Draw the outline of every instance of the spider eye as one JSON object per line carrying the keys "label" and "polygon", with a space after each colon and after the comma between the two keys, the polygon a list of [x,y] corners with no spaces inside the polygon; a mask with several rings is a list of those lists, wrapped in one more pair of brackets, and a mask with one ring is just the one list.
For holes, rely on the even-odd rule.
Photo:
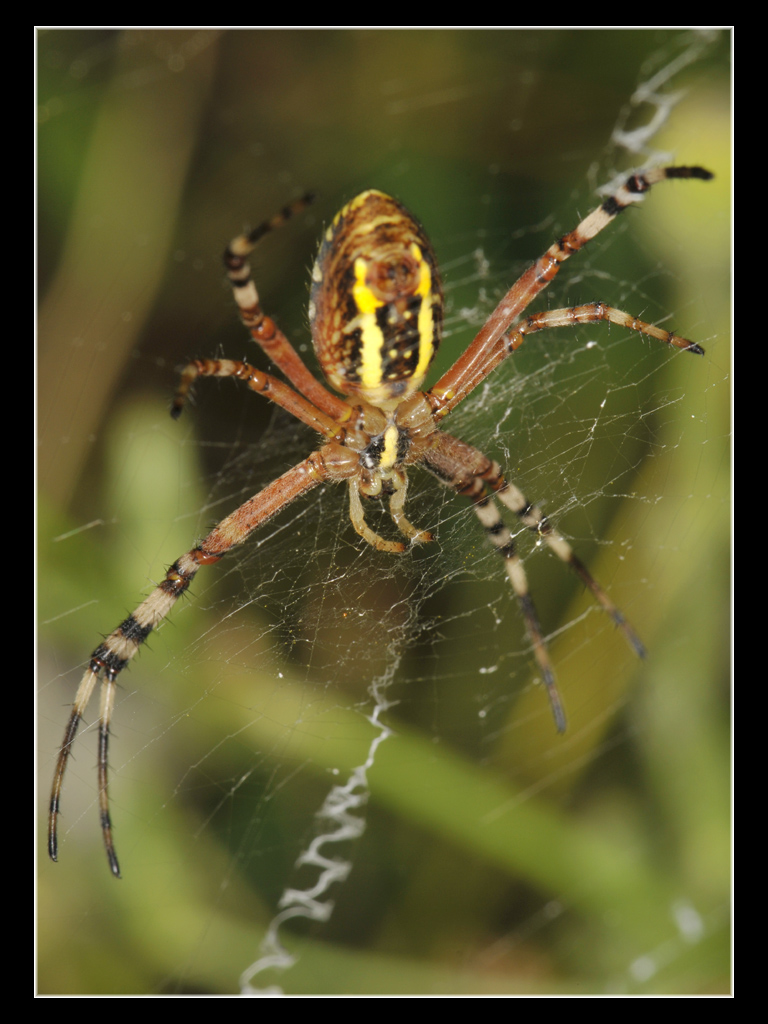
{"label": "spider eye", "polygon": [[313,270],[310,315],[314,345],[324,372],[330,383],[343,394],[358,396],[381,409],[396,404],[420,388],[439,345],[443,314],[443,294],[434,254],[424,231],[399,202],[374,189],[357,196],[340,211],[327,231]]}

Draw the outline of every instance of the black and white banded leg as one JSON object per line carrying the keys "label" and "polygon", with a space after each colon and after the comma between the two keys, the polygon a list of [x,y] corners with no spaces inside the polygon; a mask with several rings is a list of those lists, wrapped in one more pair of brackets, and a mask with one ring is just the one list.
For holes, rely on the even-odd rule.
{"label": "black and white banded leg", "polygon": [[645,647],[625,616],[615,605],[574,552],[571,546],[552,526],[538,507],[530,503],[519,488],[505,480],[498,463],[489,459],[478,450],[448,434],[442,434],[436,448],[426,456],[426,466],[435,476],[471,501],[475,512],[490,541],[502,557],[507,575],[517,599],[549,699],[558,732],[565,732],[566,720],[546,642],[529,588],[527,576],[510,531],[502,518],[496,500],[514,513],[522,524],[544,541],[554,553],[576,573],[600,605],[622,631],[634,653],[639,657],[645,657]]}

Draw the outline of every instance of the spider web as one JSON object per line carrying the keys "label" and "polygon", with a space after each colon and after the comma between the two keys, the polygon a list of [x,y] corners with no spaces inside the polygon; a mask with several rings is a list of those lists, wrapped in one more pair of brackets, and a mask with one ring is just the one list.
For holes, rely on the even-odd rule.
{"label": "spider web", "polygon": [[[368,548],[350,527],[344,488],[321,488],[290,507],[213,570],[206,569],[121,679],[110,753],[112,812],[124,879],[115,884],[104,863],[96,806],[94,705],[65,782],[60,863],[40,865],[40,989],[47,992],[220,992],[243,991],[481,993],[721,991],[728,990],[728,350],[726,34],[677,32],[46,33],[40,37],[40,614],[41,807],[71,698],[90,650],[212,524],[304,455],[316,441],[304,428],[229,382],[203,382],[179,424],[166,417],[176,367],[197,354],[260,360],[240,329],[216,257],[247,216],[258,221],[307,186],[321,193],[314,211],[263,242],[252,263],[264,304],[311,362],[306,325],[306,274],[321,230],[344,200],[370,185],[395,193],[426,225],[448,288],[447,332],[432,381],[454,360],[520,270],[597,203],[598,189],[647,160],[705,164],[719,175],[713,184],[664,182],[567,265],[534,309],[602,300],[703,343],[704,360],[676,354],[605,324],[535,336],[450,417],[445,428],[485,451],[551,517],[644,638],[651,656],[641,665],[564,567],[523,532],[517,537],[570,718],[567,736],[557,737],[507,579],[468,506],[419,470],[410,474],[408,517],[438,539],[399,558]],[[389,537],[392,524],[372,505],[369,523]]]}

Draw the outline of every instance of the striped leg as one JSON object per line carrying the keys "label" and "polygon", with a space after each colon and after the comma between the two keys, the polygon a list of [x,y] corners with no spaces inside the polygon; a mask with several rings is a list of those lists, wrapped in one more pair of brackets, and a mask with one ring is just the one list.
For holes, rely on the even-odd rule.
{"label": "striped leg", "polygon": [[52,787],[49,812],[48,849],[51,859],[56,861],[58,852],[57,825],[64,774],[77,731],[98,679],[103,678],[100,710],[98,756],[99,807],[104,844],[111,871],[117,878],[121,875],[114,848],[108,798],[108,751],[110,724],[114,703],[117,677],[135,655],[150,634],[169,613],[179,598],[188,588],[201,566],[215,563],[234,547],[244,542],[251,533],[292,501],[328,478],[340,479],[347,476],[348,452],[339,445],[329,444],[294,467],[253,497],[215,527],[201,543],[175,561],[160,584],[93,652],[77,691],[58,757]]}
{"label": "striped leg", "polygon": [[518,601],[549,698],[557,730],[562,733],[566,727],[566,721],[546,643],[529,589],[525,570],[517,553],[511,533],[502,519],[495,498],[515,514],[526,527],[546,542],[552,551],[576,573],[620,629],[637,656],[644,657],[646,652],[643,644],[623,614],[613,603],[566,541],[551,525],[538,507],[531,504],[517,487],[504,479],[499,464],[489,459],[478,450],[450,435],[441,433],[438,442],[425,456],[425,466],[443,482],[473,502],[473,508],[489,539],[504,560],[505,569]]}
{"label": "striped leg", "polygon": [[501,475],[499,464],[493,462],[489,474],[484,477],[500,501],[518,516],[521,522],[533,532],[542,537],[554,553],[573,569],[598,602],[622,631],[630,646],[638,657],[645,658],[646,652],[645,647],[621,611],[616,607],[575,554],[570,544],[554,529],[538,507],[529,503],[523,493],[514,485],[506,481]]}
{"label": "striped leg", "polygon": [[[444,417],[469,394],[512,352],[522,343],[522,332],[518,335],[512,325],[538,294],[551,283],[565,261],[575,254],[602,231],[623,211],[642,200],[651,187],[666,179],[697,179],[708,182],[714,175],[702,167],[654,167],[641,173],[630,175],[620,187],[574,229],[561,237],[521,275],[498,304],[472,342],[459,358],[428,392],[431,406],[438,419]],[[666,332],[654,333],[656,329],[646,330],[647,325],[622,313],[623,321],[616,321],[699,355],[703,350],[693,343]],[[613,319],[610,315],[592,319]],[[560,326],[553,323],[541,326]],[[503,337],[509,332],[510,339]]]}
{"label": "striped leg", "polygon": [[514,542],[509,529],[504,523],[492,496],[487,494],[482,480],[479,476],[469,488],[464,488],[459,492],[472,499],[475,512],[489,539],[503,557],[505,569],[518,601],[542,676],[542,680],[546,688],[557,730],[562,733],[566,728],[566,720],[548,651],[534,603],[529,591],[527,577],[522,563],[516,552]]}
{"label": "striped leg", "polygon": [[247,258],[261,239],[307,207],[315,197],[309,193],[282,209],[278,214],[260,224],[250,232],[234,238],[224,253],[224,263],[240,313],[241,320],[254,339],[299,391],[321,411],[344,422],[349,414],[349,408],[343,400],[326,389],[310,372],[293,346],[271,318],[263,312]]}
{"label": "striped leg", "polygon": [[170,611],[178,598],[188,588],[200,565],[215,561],[219,558],[206,555],[202,547],[191,550],[171,566],[164,581],[94,651],[78,689],[59,753],[52,788],[49,815],[48,846],[50,858],[56,862],[58,850],[57,824],[64,773],[79,725],[96,683],[103,674],[102,695],[99,726],[98,765],[100,818],[104,842],[110,867],[116,878],[121,876],[114,848],[109,810],[107,773],[109,733],[117,677],[152,631]]}

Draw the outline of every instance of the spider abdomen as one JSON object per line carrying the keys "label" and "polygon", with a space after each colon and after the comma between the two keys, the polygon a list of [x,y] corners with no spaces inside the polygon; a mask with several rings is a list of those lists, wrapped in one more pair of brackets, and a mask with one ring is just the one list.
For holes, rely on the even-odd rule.
{"label": "spider abdomen", "polygon": [[378,408],[392,408],[420,388],[440,343],[443,314],[443,292],[434,254],[423,229],[400,203],[378,190],[367,190],[344,206],[327,230],[313,268],[309,319],[318,359],[329,382],[343,394],[359,398]]}

